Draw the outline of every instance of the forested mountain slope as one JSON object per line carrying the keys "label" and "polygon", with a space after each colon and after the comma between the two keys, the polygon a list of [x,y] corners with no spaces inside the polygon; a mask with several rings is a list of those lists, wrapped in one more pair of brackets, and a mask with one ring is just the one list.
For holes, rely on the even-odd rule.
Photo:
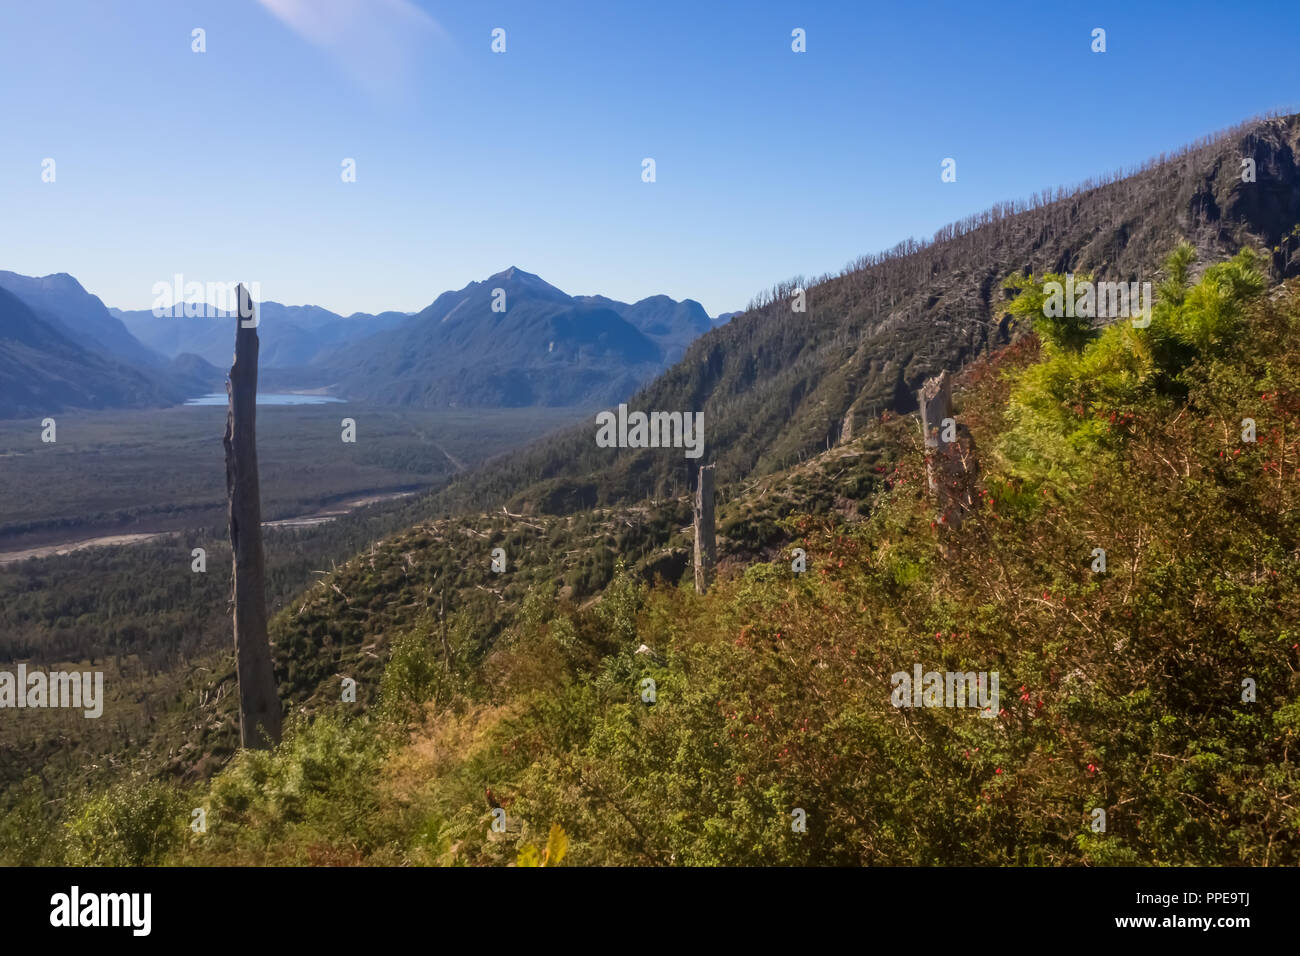
{"label": "forested mountain slope", "polygon": [[41,417],[72,407],[92,408],[135,407],[168,404],[184,396],[177,389],[176,382],[160,373],[138,370],[117,359],[85,347],[69,333],[40,317],[20,298],[0,286],[0,419],[27,415]]}
{"label": "forested mountain slope", "polygon": [[[884,410],[909,411],[922,380],[1009,341],[1017,329],[1009,320],[1002,280],[1016,271],[1093,272],[1099,280],[1160,282],[1159,264],[1179,236],[1193,243],[1201,268],[1253,243],[1269,252],[1266,271],[1275,280],[1300,274],[1300,114],[1252,122],[1153,161],[1135,172],[997,207],[941,230],[929,244],[906,241],[883,255],[863,257],[838,275],[780,285],[727,323],[695,341],[683,358],[630,401],[631,409],[704,412],[706,453],[728,479],[769,472],[836,442],[850,410],[859,424]],[[434,502],[437,509],[489,507],[511,500],[513,509],[564,511],[680,491],[691,486],[697,462],[657,450],[598,449],[593,425],[579,427],[463,480]],[[792,311],[792,289],[806,285],[806,314]],[[1254,182],[1243,181],[1243,159],[1254,162]]]}
{"label": "forested mountain slope", "polygon": [[86,291],[74,277],[65,272],[33,278],[0,269],[0,287],[17,296],[39,317],[52,324],[70,339],[88,351],[98,351],[120,362],[143,368],[165,365],[164,357],[137,339],[122,321],[108,309],[98,297]]}

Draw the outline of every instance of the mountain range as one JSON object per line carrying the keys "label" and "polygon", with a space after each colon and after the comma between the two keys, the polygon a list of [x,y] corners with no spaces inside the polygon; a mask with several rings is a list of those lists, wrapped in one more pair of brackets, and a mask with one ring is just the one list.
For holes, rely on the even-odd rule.
{"label": "mountain range", "polygon": [[[569,296],[535,275],[513,267],[488,278],[442,294],[420,313],[387,312],[344,316],[315,305],[288,306],[272,301],[260,302],[260,363],[266,388],[325,388],[346,399],[390,405],[463,406],[593,405],[622,399],[681,357],[689,343],[715,325],[697,302],[654,295],[631,305],[601,296]],[[0,271],[0,285],[15,301],[6,302],[6,326],[0,333],[0,417],[80,407],[145,407],[172,404],[220,386],[232,354],[231,318],[155,316],[151,310],[111,310],[66,273],[34,278]]]}
{"label": "mountain range", "polygon": [[[440,296],[419,313],[340,316],[319,307],[262,304],[263,383],[328,389],[342,398],[388,405],[444,406],[609,405],[629,397],[636,408],[704,410],[709,458],[735,476],[771,471],[836,442],[857,417],[909,411],[924,378],[990,351],[1019,333],[1007,314],[1004,279],[1019,271],[1095,272],[1100,280],[1150,281],[1177,237],[1192,241],[1202,268],[1248,245],[1264,250],[1276,278],[1300,271],[1300,115],[1253,121],[1122,174],[999,206],[942,229],[931,241],[907,241],[881,255],[860,258],[838,274],[805,281],[806,312],[792,309],[794,282],[776,287],[744,312],[712,322],[698,303],[657,296],[629,304],[598,296],[570,296],[535,275],[514,267]],[[185,385],[228,363],[230,331],[214,320],[155,318],[151,313],[111,311],[67,274],[33,279],[0,272],[0,287],[12,294],[0,336],[0,417],[23,412],[34,397],[96,407],[178,401]],[[668,491],[691,479],[682,459],[651,455],[650,450],[601,450],[584,427],[520,455],[485,481],[447,491],[453,497],[522,496],[538,507],[569,507]],[[184,356],[185,384],[167,363]],[[1246,159],[1254,160],[1254,179],[1241,175]]]}
{"label": "mountain range", "polygon": [[603,404],[625,397],[680,357],[690,342],[711,328],[711,321],[698,302],[655,296],[629,305],[600,296],[571,297],[534,274],[512,267],[487,279],[444,294],[404,324],[322,357],[314,366],[327,370],[338,394],[386,405],[451,406],[503,406]]}
{"label": "mountain range", "polygon": [[[410,317],[408,313],[391,311],[378,314],[356,313],[346,317],[315,305],[287,306],[271,301],[259,303],[259,366],[264,369],[306,366],[322,355],[349,341],[395,327]],[[187,353],[197,355],[217,367],[228,367],[232,358],[233,334],[229,323],[211,317],[155,316],[151,310],[124,310],[111,309],[109,313],[152,351],[171,357]]]}

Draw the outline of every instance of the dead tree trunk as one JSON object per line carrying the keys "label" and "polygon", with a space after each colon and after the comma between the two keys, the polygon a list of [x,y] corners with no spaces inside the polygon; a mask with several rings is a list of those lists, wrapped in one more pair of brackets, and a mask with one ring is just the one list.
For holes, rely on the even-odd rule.
{"label": "dead tree trunk", "polygon": [[228,416],[224,439],[229,525],[233,563],[233,623],[240,705],[241,746],[263,750],[279,742],[281,735],[281,714],[268,639],[255,424],[259,342],[252,299],[241,284],[237,293],[238,308],[234,360],[228,377]]}
{"label": "dead tree trunk", "polygon": [[694,509],[694,563],[695,589],[698,594],[706,594],[710,584],[716,559],[714,519],[714,465],[700,466]]}
{"label": "dead tree trunk", "polygon": [[937,498],[940,481],[937,457],[942,447],[941,436],[944,419],[951,417],[951,390],[947,372],[943,371],[940,375],[925,382],[919,393],[919,401],[922,419],[928,489],[931,495]]}
{"label": "dead tree trunk", "polygon": [[965,425],[956,423],[952,410],[951,381],[946,369],[940,375],[925,382],[919,393],[924,438],[928,488],[936,503],[942,524],[959,527],[966,515],[977,503],[978,462],[975,453],[973,438]]}

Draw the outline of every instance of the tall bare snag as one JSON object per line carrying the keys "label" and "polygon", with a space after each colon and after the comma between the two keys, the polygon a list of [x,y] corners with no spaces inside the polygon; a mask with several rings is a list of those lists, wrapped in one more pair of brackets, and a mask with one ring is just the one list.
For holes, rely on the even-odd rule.
{"label": "tall bare snag", "polygon": [[240,708],[241,745],[247,748],[266,749],[281,740],[281,715],[268,638],[255,423],[259,343],[254,305],[242,283],[237,292],[238,310],[234,360],[228,376],[228,414],[224,440],[229,526],[233,563],[233,623]]}

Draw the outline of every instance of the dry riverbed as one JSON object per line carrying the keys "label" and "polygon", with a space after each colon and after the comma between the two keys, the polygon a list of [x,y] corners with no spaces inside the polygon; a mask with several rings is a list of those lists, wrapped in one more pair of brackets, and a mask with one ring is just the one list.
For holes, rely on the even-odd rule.
{"label": "dry riverbed", "polygon": [[[90,548],[131,545],[160,538],[178,535],[184,532],[173,530],[169,531],[130,533],[106,535],[4,552],[0,552],[0,565],[36,558],[67,554]],[[262,523],[263,528],[270,529],[301,528],[315,526],[334,520],[359,508],[378,503],[408,497],[418,492],[409,491],[368,496],[344,501],[319,511],[300,516]]]}

